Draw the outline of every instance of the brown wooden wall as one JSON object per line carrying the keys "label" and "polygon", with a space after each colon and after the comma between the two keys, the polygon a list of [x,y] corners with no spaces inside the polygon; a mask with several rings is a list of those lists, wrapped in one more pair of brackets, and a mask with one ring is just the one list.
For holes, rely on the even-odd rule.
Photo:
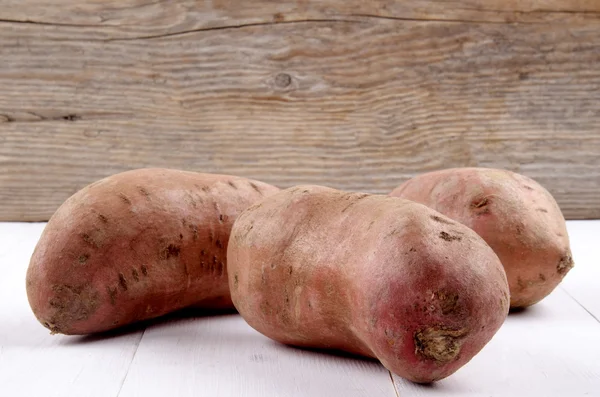
{"label": "brown wooden wall", "polygon": [[513,0],[329,0],[181,1],[131,0],[80,1],[70,0],[0,0],[0,220],[46,220],[67,196],[96,179],[131,168],[155,166],[244,175],[285,187],[301,183],[316,183],[344,189],[386,193],[415,173],[455,166],[481,166],[507,168],[535,178],[553,193],[568,218],[600,218],[600,1]]}

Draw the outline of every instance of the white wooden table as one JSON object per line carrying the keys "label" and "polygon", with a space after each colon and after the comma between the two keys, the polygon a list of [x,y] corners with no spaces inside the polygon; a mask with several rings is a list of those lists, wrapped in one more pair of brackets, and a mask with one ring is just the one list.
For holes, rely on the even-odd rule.
{"label": "white wooden table", "polygon": [[478,356],[452,376],[430,386],[416,385],[391,375],[378,362],[297,349],[278,344],[255,332],[237,315],[203,316],[173,316],[166,320],[109,335],[81,337],[52,335],[36,321],[28,306],[25,291],[25,274],[29,258],[45,224],[0,223],[0,397],[52,397],[215,396],[370,396],[404,397],[415,396],[559,397],[600,396],[600,221],[576,221],[568,224],[576,266],[557,290],[543,302],[521,313],[511,314],[499,332]]}

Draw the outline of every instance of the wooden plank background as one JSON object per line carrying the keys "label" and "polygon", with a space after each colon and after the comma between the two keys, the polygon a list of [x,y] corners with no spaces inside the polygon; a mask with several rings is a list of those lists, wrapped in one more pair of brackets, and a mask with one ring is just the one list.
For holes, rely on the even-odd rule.
{"label": "wooden plank background", "polygon": [[0,221],[45,221],[69,195],[94,180],[127,169],[156,166],[243,175],[286,187],[301,183],[316,183],[344,189],[386,193],[411,176],[424,171],[457,166],[484,166],[506,168],[534,177],[554,194],[568,219],[600,218],[600,1],[588,0],[455,0],[374,0],[309,0],[201,1],[111,0],[80,2],[73,0],[0,0]]}

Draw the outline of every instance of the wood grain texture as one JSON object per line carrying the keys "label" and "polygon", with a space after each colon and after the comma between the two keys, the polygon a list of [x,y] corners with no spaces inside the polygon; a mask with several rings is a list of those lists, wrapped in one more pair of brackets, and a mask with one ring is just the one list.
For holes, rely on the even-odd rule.
{"label": "wood grain texture", "polygon": [[569,219],[600,218],[600,67],[600,2],[593,1],[523,0],[401,1],[206,1],[93,1],[89,2],[0,0],[0,220],[46,221],[63,200],[88,183],[121,170],[150,166],[236,174],[286,187],[300,183],[316,183],[342,189],[386,193],[416,173],[457,166],[485,166],[511,169],[534,178],[550,190]]}
{"label": "wood grain texture", "polygon": [[25,275],[31,254],[45,224],[30,224],[0,223],[0,270],[2,274],[0,278],[0,396],[25,397],[35,396],[58,397],[72,396],[83,397],[96,397],[117,396],[122,383],[125,379],[142,336],[142,330],[131,330],[127,333],[104,336],[72,337],[53,335],[36,320],[28,304],[25,288]]}

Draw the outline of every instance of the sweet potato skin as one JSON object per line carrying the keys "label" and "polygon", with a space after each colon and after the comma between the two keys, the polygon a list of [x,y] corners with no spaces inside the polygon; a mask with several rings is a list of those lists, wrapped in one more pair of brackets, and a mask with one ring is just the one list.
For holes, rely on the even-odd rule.
{"label": "sweet potato skin", "polygon": [[510,289],[512,308],[521,308],[535,304],[552,292],[574,265],[565,220],[557,203],[548,191],[531,178],[506,170],[482,168],[455,168],[418,175],[392,191],[390,195],[421,203],[473,229],[489,244],[499,257],[506,271]]}
{"label": "sweet potato skin", "polygon": [[342,192],[324,187],[307,185],[288,189],[267,198],[243,212],[234,224],[228,249],[229,280],[233,303],[245,320],[256,330],[279,342],[298,346],[342,350],[379,359],[392,372],[416,382],[430,382],[449,376],[472,358],[493,336],[507,317],[509,302],[506,277],[498,258],[484,241],[471,230],[420,204],[379,195]]}
{"label": "sweet potato skin", "polygon": [[49,221],[31,258],[26,278],[26,284],[29,303],[37,319],[54,333],[71,334],[87,334],[105,331],[138,321],[153,318],[189,306],[216,308],[233,307],[229,294],[226,267],[226,250],[233,221],[242,210],[279,189],[261,182],[225,175],[203,174],[167,169],[139,169],[114,175],[87,186],[66,200]]}

